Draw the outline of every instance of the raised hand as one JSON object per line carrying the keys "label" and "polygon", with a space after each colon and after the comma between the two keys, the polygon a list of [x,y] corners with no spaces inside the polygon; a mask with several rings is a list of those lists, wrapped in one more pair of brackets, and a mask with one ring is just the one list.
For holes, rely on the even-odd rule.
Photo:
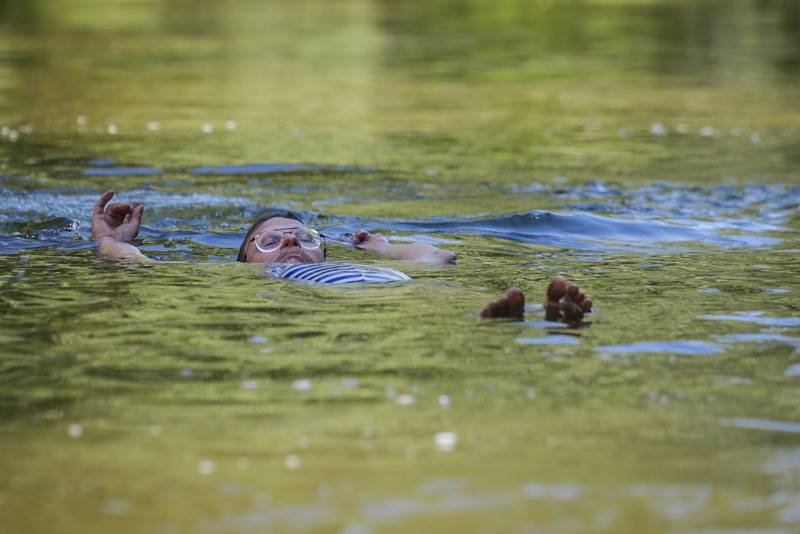
{"label": "raised hand", "polygon": [[124,203],[114,203],[106,207],[107,202],[114,196],[114,190],[103,193],[94,206],[92,220],[92,235],[95,240],[105,237],[110,237],[122,242],[128,242],[135,238],[138,233],[144,208],[141,204],[135,202],[130,204]]}

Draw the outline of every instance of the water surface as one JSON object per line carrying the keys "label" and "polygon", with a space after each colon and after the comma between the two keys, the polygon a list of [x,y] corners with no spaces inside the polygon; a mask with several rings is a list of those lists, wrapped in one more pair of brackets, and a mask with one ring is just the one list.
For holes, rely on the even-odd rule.
{"label": "water surface", "polygon": [[[186,1],[0,1],[0,532],[327,532],[490,531],[495,532],[796,531],[800,520],[800,338],[798,232],[800,138],[798,9],[793,1],[690,2],[569,0],[556,2]],[[459,254],[459,264],[442,268],[388,261],[330,242],[330,258],[390,266],[410,274],[414,282],[380,287],[317,287],[266,279],[261,268],[232,262],[248,225],[269,205],[300,210],[315,226],[334,236],[364,228],[396,239],[432,242]],[[146,205],[140,247],[163,265],[119,266],[95,260],[89,230],[91,205],[108,188]],[[579,282],[597,305],[587,327],[576,330],[546,322],[540,304],[548,279],[557,273]],[[524,321],[478,321],[475,311],[512,284],[525,290],[529,305]]]}

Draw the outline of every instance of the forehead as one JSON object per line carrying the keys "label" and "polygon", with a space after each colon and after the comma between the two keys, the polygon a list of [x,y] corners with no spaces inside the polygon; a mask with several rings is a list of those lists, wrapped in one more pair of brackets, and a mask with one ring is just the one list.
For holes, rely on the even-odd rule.
{"label": "forehead", "polygon": [[301,222],[294,219],[279,217],[273,217],[262,223],[255,231],[255,233],[279,229],[284,229],[305,228],[306,226]]}

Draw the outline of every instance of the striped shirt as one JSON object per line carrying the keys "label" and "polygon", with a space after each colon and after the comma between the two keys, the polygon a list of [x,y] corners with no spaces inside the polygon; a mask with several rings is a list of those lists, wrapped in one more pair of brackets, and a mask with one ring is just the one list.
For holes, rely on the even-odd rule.
{"label": "striped shirt", "polygon": [[328,262],[324,263],[296,264],[289,265],[281,264],[270,264],[268,267],[271,275],[276,278],[289,279],[306,282],[326,284],[367,283],[377,283],[399,281],[411,281],[410,277],[401,272],[394,269],[354,264],[343,262]]}

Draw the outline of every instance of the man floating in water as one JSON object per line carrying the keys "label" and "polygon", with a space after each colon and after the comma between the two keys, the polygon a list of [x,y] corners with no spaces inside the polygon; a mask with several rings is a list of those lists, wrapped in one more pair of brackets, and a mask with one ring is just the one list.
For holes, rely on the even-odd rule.
{"label": "man floating in water", "polygon": [[[366,283],[411,280],[408,276],[394,269],[351,264],[344,262],[325,262],[326,256],[322,236],[316,231],[306,226],[299,214],[287,211],[276,211],[259,219],[250,227],[239,250],[237,261],[269,265],[271,275],[278,278],[330,284],[362,282]],[[100,257],[131,263],[147,263],[155,261],[141,253],[137,247],[130,243],[138,233],[144,208],[140,203],[108,203],[114,195],[114,191],[107,191],[95,202],[92,219],[92,235],[97,243],[97,250]],[[391,244],[383,237],[360,230],[353,235],[351,244],[356,248],[372,251],[392,259],[453,265],[457,259],[455,254],[424,243]],[[585,312],[591,311],[592,303],[575,284],[568,283],[562,276],[556,276],[550,283],[544,308],[547,320],[564,322],[572,326],[579,326]],[[501,298],[486,305],[480,313],[481,318],[524,318],[525,294],[518,288],[510,288]]]}

